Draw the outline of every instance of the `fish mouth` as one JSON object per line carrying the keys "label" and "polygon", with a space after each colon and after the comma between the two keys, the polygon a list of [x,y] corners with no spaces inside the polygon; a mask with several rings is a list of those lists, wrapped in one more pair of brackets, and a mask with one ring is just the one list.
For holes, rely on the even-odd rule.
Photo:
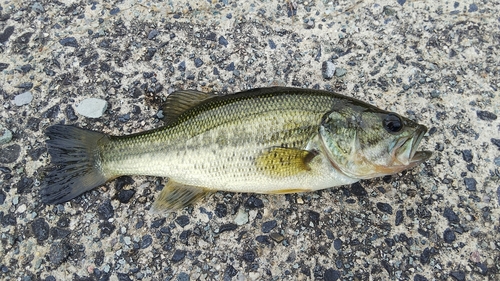
{"label": "fish mouth", "polygon": [[432,153],[429,151],[416,151],[427,130],[426,126],[420,125],[415,131],[413,135],[405,139],[400,140],[398,149],[396,149],[397,152],[396,157],[397,161],[408,168],[413,167],[429,159]]}

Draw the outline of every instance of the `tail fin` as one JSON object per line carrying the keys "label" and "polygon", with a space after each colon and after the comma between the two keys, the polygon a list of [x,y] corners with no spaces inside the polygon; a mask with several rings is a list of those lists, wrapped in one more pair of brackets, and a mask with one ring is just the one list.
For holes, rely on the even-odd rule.
{"label": "tail fin", "polygon": [[49,204],[56,204],[68,201],[81,194],[105,183],[109,178],[104,175],[100,163],[100,147],[109,141],[109,137],[102,133],[65,125],[55,125],[46,128],[46,134],[50,139],[46,143],[53,164],[55,168],[47,174],[44,180],[40,191],[42,202]]}

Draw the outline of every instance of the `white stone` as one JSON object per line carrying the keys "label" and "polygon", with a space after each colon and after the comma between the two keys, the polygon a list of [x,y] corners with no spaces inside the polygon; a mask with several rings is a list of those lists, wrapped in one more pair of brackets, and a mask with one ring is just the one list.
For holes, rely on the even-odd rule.
{"label": "white stone", "polygon": [[235,223],[240,226],[245,224],[249,222],[248,221],[249,217],[247,212],[242,208],[240,207],[238,212],[234,220]]}
{"label": "white stone", "polygon": [[14,100],[14,104],[17,106],[20,106],[28,104],[33,100],[33,96],[31,92],[29,91],[28,91],[21,94],[15,96]]}
{"label": "white stone", "polygon": [[107,101],[101,99],[93,98],[87,98],[79,103],[76,108],[76,110],[79,114],[89,118],[97,118],[101,117],[107,108]]}

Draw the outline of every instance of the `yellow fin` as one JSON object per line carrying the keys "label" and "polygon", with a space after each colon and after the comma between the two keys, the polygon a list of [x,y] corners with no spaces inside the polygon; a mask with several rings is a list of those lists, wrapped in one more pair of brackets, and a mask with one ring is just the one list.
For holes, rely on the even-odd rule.
{"label": "yellow fin", "polygon": [[196,186],[185,185],[177,183],[171,180],[169,180],[153,204],[153,212],[166,211],[164,210],[180,209],[185,207],[195,202],[199,199],[205,196],[208,192],[205,188]]}
{"label": "yellow fin", "polygon": [[167,96],[166,100],[162,108],[164,116],[164,120],[167,122],[174,122],[182,113],[191,108],[203,102],[216,96],[216,95],[199,91],[193,90],[180,90],[174,92]]}
{"label": "yellow fin", "polygon": [[262,153],[256,160],[256,166],[268,175],[281,177],[292,176],[304,171],[310,170],[309,163],[317,154],[317,152],[292,148],[286,148],[276,147]]}
{"label": "yellow fin", "polygon": [[268,192],[265,193],[269,194],[285,194],[296,193],[309,192],[312,190],[310,189],[302,189],[298,188],[300,189],[285,189],[272,191]]}

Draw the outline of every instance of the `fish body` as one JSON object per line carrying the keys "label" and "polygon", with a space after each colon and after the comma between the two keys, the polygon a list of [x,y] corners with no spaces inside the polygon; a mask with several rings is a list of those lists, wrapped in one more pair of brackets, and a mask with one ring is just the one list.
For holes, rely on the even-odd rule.
{"label": "fish body", "polygon": [[48,150],[57,169],[48,174],[41,191],[43,200],[47,203],[61,203],[119,176],[126,175],[144,175],[169,177],[168,183],[155,203],[156,209],[168,209],[182,207],[193,202],[208,192],[219,190],[233,192],[282,193],[312,191],[352,183],[362,179],[396,173],[419,164],[431,155],[427,152],[417,152],[416,148],[427,128],[405,118],[349,97],[325,91],[292,88],[274,87],[256,89],[225,96],[217,96],[196,91],[178,91],[168,96],[164,112],[166,116],[166,125],[154,130],[123,136],[111,136],[70,126],[58,125],[47,128]]}

